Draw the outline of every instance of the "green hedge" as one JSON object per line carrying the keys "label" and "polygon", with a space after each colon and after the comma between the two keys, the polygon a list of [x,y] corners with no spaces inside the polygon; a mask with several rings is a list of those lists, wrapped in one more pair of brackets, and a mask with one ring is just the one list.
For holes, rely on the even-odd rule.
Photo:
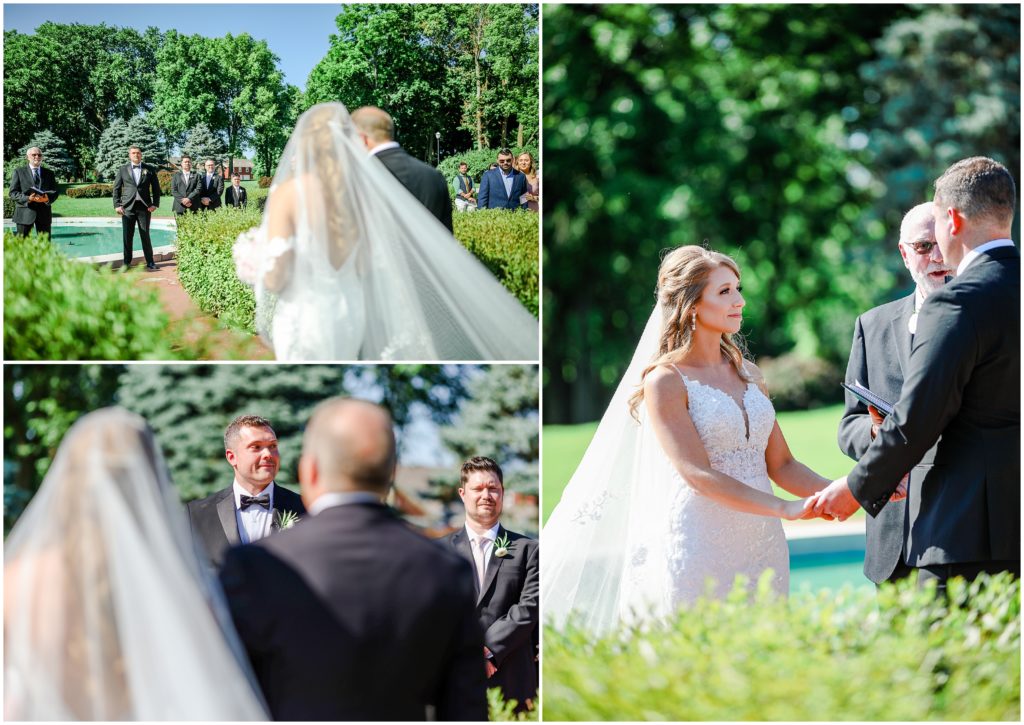
{"label": "green hedge", "polygon": [[227,325],[254,334],[255,297],[252,289],[238,280],[232,255],[232,248],[238,234],[260,224],[260,212],[256,204],[249,204],[244,210],[230,207],[177,217],[177,256],[179,281],[201,310],[217,316]]}
{"label": "green hedge", "polygon": [[459,242],[484,263],[505,287],[514,295],[536,316],[539,311],[539,215],[522,211],[492,210],[480,210],[469,213],[454,214],[454,233]]}
{"label": "green hedge", "polygon": [[161,195],[170,196],[172,192],[173,171],[165,170],[160,170],[157,173],[158,181],[161,191]]}
{"label": "green hedge", "polygon": [[126,275],[68,259],[51,244],[47,235],[23,239],[8,231],[4,236],[4,356],[6,360],[83,360],[194,359],[194,353],[174,350],[175,342],[168,333],[168,319],[162,307],[156,290],[140,288],[134,281],[136,273]]}
{"label": "green hedge", "polygon": [[68,187],[64,193],[71,198],[93,198],[112,197],[113,193],[113,184],[99,183],[101,184],[91,184],[80,186]]}
{"label": "green hedge", "polygon": [[844,379],[844,371],[833,364],[819,358],[801,356],[796,353],[788,353],[775,358],[760,358],[757,363],[763,375],[774,405],[777,411],[805,410],[843,401],[843,391],[839,383]]}
{"label": "green hedge", "polygon": [[12,219],[15,211],[16,205],[15,201],[10,198],[9,194],[3,197],[3,219]]}
{"label": "green hedge", "polygon": [[911,580],[875,591],[862,589],[796,594],[786,602],[772,598],[766,578],[754,603],[738,586],[726,602],[702,601],[649,631],[627,630],[600,638],[570,626],[564,632],[548,626],[544,634],[544,720],[581,720],[794,720],[892,720],[899,721],[1020,720],[1020,583],[1005,574],[965,585],[961,579],[950,582],[950,604],[939,604],[931,591],[918,591]]}
{"label": "green hedge", "polygon": [[257,183],[259,188],[265,189],[269,189],[273,182],[273,177],[269,176],[260,176]]}

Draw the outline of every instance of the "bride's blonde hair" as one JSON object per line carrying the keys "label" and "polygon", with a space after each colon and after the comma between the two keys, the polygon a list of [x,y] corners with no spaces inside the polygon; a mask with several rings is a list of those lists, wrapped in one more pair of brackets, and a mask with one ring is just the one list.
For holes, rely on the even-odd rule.
{"label": "bride's blonde hair", "polygon": [[[629,399],[630,414],[638,420],[638,409],[644,398],[643,384],[647,374],[659,366],[679,362],[690,352],[693,342],[693,331],[690,324],[691,316],[707,285],[711,272],[722,266],[728,267],[739,279],[741,273],[735,261],[726,255],[693,244],[674,249],[663,258],[658,272],[657,301],[662,313],[662,324],[658,351],[654,359],[643,371],[638,389]],[[728,333],[722,333],[720,343],[721,352],[732,364],[741,378],[748,383],[754,381],[745,368],[746,353],[741,338]]]}

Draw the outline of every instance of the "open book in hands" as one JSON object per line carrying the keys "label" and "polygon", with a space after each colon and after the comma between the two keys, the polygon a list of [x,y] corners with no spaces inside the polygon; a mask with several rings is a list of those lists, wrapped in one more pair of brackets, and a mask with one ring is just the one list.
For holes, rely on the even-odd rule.
{"label": "open book in hands", "polygon": [[889,415],[893,412],[894,404],[877,395],[859,383],[859,380],[851,384],[841,383],[842,387],[848,391],[855,397],[866,405],[874,406],[881,413],[883,417]]}

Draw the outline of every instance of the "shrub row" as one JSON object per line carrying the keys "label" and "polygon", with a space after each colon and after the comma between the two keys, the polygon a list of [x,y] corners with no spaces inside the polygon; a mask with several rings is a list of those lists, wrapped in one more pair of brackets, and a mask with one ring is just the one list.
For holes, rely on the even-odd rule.
{"label": "shrub row", "polygon": [[3,197],[3,219],[12,219],[17,204],[12,200],[8,194]]}
{"label": "shrub row", "polygon": [[134,274],[123,275],[85,263],[72,261],[57,250],[46,235],[22,238],[8,231],[4,236],[4,357],[8,360],[98,360],[195,359],[195,352],[176,349],[168,331],[168,321],[155,290],[141,288],[133,282]]}
{"label": "shrub row", "polygon": [[539,312],[539,215],[521,211],[491,210],[481,210],[476,212],[455,214],[453,219],[455,238],[480,260],[514,296],[536,316]]}
{"label": "shrub row", "polygon": [[268,189],[272,185],[273,179],[271,176],[261,176],[258,180],[258,187],[262,189]]}
{"label": "shrub row", "polygon": [[842,401],[843,397],[840,381],[844,380],[844,372],[832,363],[819,358],[807,357],[794,353],[788,353],[775,358],[759,358],[757,363],[763,374],[775,408],[780,411],[797,410],[805,410]]}
{"label": "shrub row", "polygon": [[81,186],[68,187],[65,192],[66,196],[73,198],[98,198],[105,197],[112,198],[113,192],[113,185],[106,183],[98,183]]}
{"label": "shrub row", "polygon": [[257,204],[248,204],[244,210],[226,207],[200,214],[191,214],[177,218],[177,256],[179,281],[201,310],[217,316],[227,325],[254,334],[255,297],[252,289],[238,280],[232,256],[232,249],[238,234],[260,224],[260,211]]}
{"label": "shrub row", "polygon": [[159,170],[157,173],[158,181],[162,195],[170,196],[172,192],[172,186],[173,172],[166,170]]}
{"label": "shrub row", "polygon": [[1005,574],[968,585],[957,579],[949,584],[949,604],[937,601],[932,591],[916,591],[914,581],[873,589],[804,592],[782,601],[772,598],[765,578],[754,602],[739,586],[726,601],[701,601],[665,623],[599,637],[578,628],[546,628],[544,636],[544,720],[626,721],[861,720],[909,721],[1020,720],[1020,583]]}

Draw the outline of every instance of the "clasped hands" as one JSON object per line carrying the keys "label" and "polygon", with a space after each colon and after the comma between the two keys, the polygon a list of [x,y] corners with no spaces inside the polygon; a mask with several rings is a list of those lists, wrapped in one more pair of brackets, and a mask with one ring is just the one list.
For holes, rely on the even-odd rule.
{"label": "clasped hands", "polygon": [[49,203],[49,198],[47,194],[43,194],[32,193],[28,195],[28,201],[36,203]]}
{"label": "clasped hands", "polygon": [[[788,512],[792,514],[797,505],[801,507],[791,519],[799,519],[822,518],[826,520],[833,520],[844,521],[856,512],[860,505],[850,490],[845,476],[836,480],[820,491],[805,499],[789,502],[793,508]],[[890,498],[890,502],[897,502],[907,498],[908,472],[901,480]]]}

